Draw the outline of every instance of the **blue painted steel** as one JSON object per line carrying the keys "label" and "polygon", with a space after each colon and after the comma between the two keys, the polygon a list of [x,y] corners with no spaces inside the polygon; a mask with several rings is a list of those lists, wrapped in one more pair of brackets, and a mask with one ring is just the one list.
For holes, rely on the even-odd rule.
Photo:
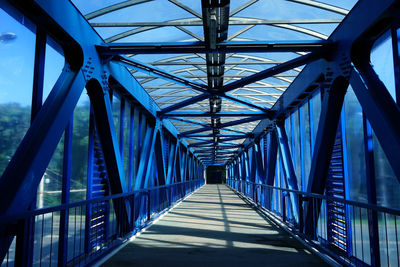
{"label": "blue painted steel", "polygon": [[[366,169],[366,182],[368,202],[370,204],[377,205],[377,188],[375,172],[375,161],[374,156],[373,141],[372,130],[371,126],[366,118],[365,114],[363,114],[364,145]],[[370,242],[370,249],[371,265],[379,266],[381,262],[380,257],[379,234],[379,230],[378,225],[379,225],[377,212],[373,211],[373,212],[368,213],[368,226]]]}
{"label": "blue painted steel", "polygon": [[158,175],[157,174],[158,181],[157,185],[165,185],[166,183],[166,172],[164,156],[163,149],[164,144],[163,146],[164,141],[161,134],[159,130],[156,133],[156,138],[154,146],[154,152],[156,163],[156,164]]}
{"label": "blue painted steel", "polygon": [[209,97],[209,93],[205,93],[201,94],[191,98],[165,108],[157,114],[162,115],[169,112],[185,107],[201,101],[206,99]]}
{"label": "blue painted steel", "polygon": [[235,112],[220,112],[216,113],[206,112],[196,112],[190,111],[192,112],[180,112],[164,113],[159,117],[168,117],[166,118],[173,117],[245,117],[257,115],[267,115],[267,113],[262,111],[249,111],[241,112],[243,111]]}
{"label": "blue painted steel", "polygon": [[140,152],[140,145],[141,141],[140,136],[140,112],[138,107],[134,105],[133,110],[133,114],[134,112],[133,118],[133,122],[131,125],[131,134],[133,134],[133,139],[131,139],[133,142],[132,147],[133,145],[133,155],[131,158],[133,171],[132,176],[132,183],[129,189],[131,191],[132,191],[135,184],[138,169]]}
{"label": "blue painted steel", "polygon": [[[135,183],[143,188],[153,183],[152,174],[157,174],[158,183],[167,183],[171,179],[169,171],[162,157],[177,158],[176,167],[171,166],[182,181],[193,179],[196,175],[197,163],[191,150],[183,140],[178,141],[176,156],[165,152],[160,138],[161,120],[157,115],[177,109],[208,98],[211,94],[206,93],[160,111],[148,95],[132,78],[127,70],[112,62],[103,62],[94,45],[103,45],[103,42],[87,22],[69,1],[32,1],[24,5],[22,1],[10,0],[9,2],[19,7],[28,17],[37,18],[40,30],[44,29],[61,42],[65,49],[67,63],[63,73],[43,107],[39,109],[41,96],[33,96],[34,105],[33,109],[38,111],[34,121],[0,181],[0,200],[3,204],[0,210],[1,215],[26,210],[35,196],[36,188],[64,130],[70,120],[73,110],[84,87],[88,81],[96,80],[98,93],[107,95],[107,82],[114,79],[121,84],[121,91],[143,109],[141,128],[138,132],[138,147],[141,136],[144,141],[140,148],[140,160]],[[399,154],[400,146],[400,127],[398,123],[400,112],[394,101],[390,99],[386,89],[368,63],[370,42],[363,43],[357,52],[357,39],[374,41],[378,33],[389,26],[386,22],[398,18],[394,0],[366,1],[359,2],[329,39],[327,43],[337,43],[335,49],[330,50],[329,62],[321,59],[309,64],[295,80],[272,109],[272,116],[259,118],[261,122],[237,152],[226,150],[229,146],[218,146],[218,152],[235,155],[229,163],[236,179],[241,180],[254,179],[254,164],[261,166],[255,159],[257,152],[254,143],[254,137],[258,138],[269,131],[270,135],[275,134],[272,127],[276,120],[281,120],[305,98],[322,85],[329,85],[334,78],[343,75],[344,78],[333,85],[331,91],[325,94],[321,118],[312,163],[308,192],[322,193],[324,189],[336,133],[333,128],[338,119],[345,85],[349,75],[358,99],[371,123],[393,169],[400,178]],[[124,190],[124,177],[121,158],[123,150],[122,141],[119,151],[111,114],[111,106],[106,99],[100,99],[95,108],[96,121],[99,126],[99,137],[106,153],[105,159],[113,192],[127,192],[130,188]],[[212,94],[221,96],[223,93],[282,71],[289,67],[317,60],[318,52],[307,55],[226,86],[220,92]],[[67,237],[68,210],[61,214],[59,255],[61,264],[65,265]],[[287,177],[291,177],[288,145],[279,145],[282,163],[278,165],[284,169]],[[270,146],[268,153],[264,152],[269,166],[267,182],[271,182],[271,173],[275,173],[277,150]],[[68,190],[71,151],[69,147],[63,159],[69,161],[64,167],[63,190]],[[274,44],[266,44],[265,50],[293,49],[290,45]],[[178,133],[169,120],[165,120],[161,124],[176,138]],[[38,71],[35,75],[35,86],[39,87],[44,74],[38,66]],[[43,49],[38,49],[35,65],[40,66],[44,54]],[[373,167],[373,153],[368,150],[366,161]],[[308,221],[320,212],[318,207],[315,214],[310,215],[310,209],[305,210]],[[351,58],[360,73],[348,68]],[[372,170],[369,170],[369,187],[373,186]],[[66,132],[66,144],[70,143],[72,132]],[[224,43],[226,50],[228,45],[245,46],[250,44]],[[315,225],[311,227],[306,223],[309,232],[315,232]],[[254,192],[254,188],[246,186],[247,193]],[[256,49],[262,49],[262,44],[253,44]],[[372,187],[368,195],[373,203]],[[326,42],[318,42],[317,47],[325,46]],[[64,195],[62,200],[68,202],[68,196]],[[223,124],[224,128],[237,124]],[[100,122],[104,124],[104,118],[106,125],[101,129]],[[367,136],[369,139],[368,127],[365,127]],[[122,227],[124,220],[118,219]],[[375,29],[370,33],[366,31],[371,28]],[[373,258],[374,263],[380,263],[377,259]],[[206,163],[214,163],[220,161],[214,160]],[[154,209],[155,202],[149,202]],[[371,229],[377,232],[373,223]],[[237,103],[245,104],[238,98]],[[41,93],[36,88],[33,93]],[[376,247],[372,247],[371,251],[377,251]],[[210,149],[202,151],[210,152],[215,150]],[[21,244],[17,248],[21,253]],[[149,204],[147,212],[151,212]],[[384,17],[389,20],[379,20]],[[303,169],[302,180],[305,175]],[[240,120],[235,122],[246,123]],[[157,155],[153,157],[154,150]],[[284,214],[286,209],[282,206]],[[284,134],[280,133],[280,139]]]}
{"label": "blue painted steel", "polygon": [[167,80],[179,84],[183,85],[187,87],[203,93],[207,91],[207,86],[203,84],[195,82],[185,78],[181,77],[178,75],[168,72],[147,64],[134,59],[121,56],[114,56],[113,58],[116,62],[121,63],[125,65],[129,68],[145,73],[149,75]]}
{"label": "blue painted steel", "polygon": [[0,214],[6,214],[26,210],[30,205],[32,200],[36,195],[36,189],[50,160],[52,155],[65,128],[84,87],[83,77],[72,72],[64,72],[58,80],[44,105],[37,115],[32,125],[27,132],[19,147],[14,155],[0,180],[0,199],[2,203],[0,207]]}
{"label": "blue painted steel", "polygon": [[394,72],[395,84],[396,98],[396,102],[399,106],[400,100],[400,51],[399,47],[400,29],[396,29],[396,27],[392,27],[391,31],[391,35],[393,51],[393,56]]}
{"label": "blue painted steel", "polygon": [[137,190],[145,188],[146,185],[148,180],[149,166],[151,166],[152,156],[152,152],[154,151],[154,147],[156,131],[153,127],[149,126],[150,127],[147,127],[143,141],[143,145],[141,149],[141,153],[139,163],[135,185],[134,189]]}
{"label": "blue painted steel", "polygon": [[[121,96],[121,102],[119,116],[120,114],[119,121],[120,121],[119,126],[119,131],[118,129],[119,135],[119,149],[121,160],[124,160],[123,159],[124,155],[124,135],[125,117],[125,102],[126,104],[125,98],[122,98]],[[123,163],[123,161],[122,161],[122,165]],[[112,92],[115,93],[117,92]]]}
{"label": "blue painted steel", "polygon": [[[341,132],[343,144],[342,148],[343,150],[343,161],[344,179],[345,197],[346,201],[350,199],[350,184],[348,160],[347,140],[346,129],[346,118],[345,120],[346,105],[343,105],[343,108],[341,114],[341,124],[342,122],[341,128],[342,132]],[[347,253],[348,257],[352,257],[350,256],[353,255],[352,234],[352,229],[351,225],[352,221],[352,216],[351,211],[347,206],[346,211],[346,217],[349,218],[346,222],[347,240],[346,239]],[[310,118],[311,120],[311,116],[310,114]]]}
{"label": "blue painted steel", "polygon": [[[301,160],[300,158],[301,164],[301,178],[300,176],[301,182],[301,191],[302,191],[306,190],[305,179],[305,159],[304,161],[305,155],[305,145],[306,143],[303,128],[304,130],[305,124],[305,123],[303,120],[304,116],[303,115],[304,111],[302,106],[298,110],[299,120],[299,124],[300,144],[300,154]],[[307,105],[308,105],[308,103],[304,103]]]}
{"label": "blue painted steel", "polygon": [[[44,49],[46,44],[44,32],[48,33],[63,46],[67,64],[53,89],[42,108],[41,89],[35,89],[34,104],[35,120],[24,139],[6,171],[0,181],[3,191],[7,188],[3,195],[1,215],[10,212],[20,212],[27,208],[36,194],[36,188],[64,130],[68,123],[78,100],[85,85],[94,78],[100,85],[96,86],[94,94],[104,94],[103,98],[96,99],[95,112],[98,125],[106,124],[99,132],[99,136],[103,145],[107,151],[105,160],[109,174],[112,173],[111,186],[114,192],[125,192],[121,156],[124,148],[118,149],[117,139],[112,121],[111,110],[107,93],[107,82],[110,74],[125,87],[123,93],[138,102],[148,113],[149,118],[157,120],[155,113],[159,110],[143,89],[139,87],[127,70],[112,63],[104,64],[98,56],[94,44],[103,42],[93,29],[69,1],[61,1],[55,5],[49,2],[33,1],[21,4],[17,1],[10,1],[38,23],[40,31],[38,41],[43,48],[37,50],[35,83],[37,87],[42,87],[43,79]],[[60,213],[59,265],[66,266],[68,236],[68,209]],[[63,187],[63,201],[69,202],[68,196],[70,177],[71,149],[65,149]],[[168,120],[162,125],[176,137],[177,131]],[[71,146],[72,126],[70,126],[65,137],[66,146]],[[93,194],[95,185],[90,178],[88,194]],[[117,218],[121,230],[125,228],[123,219]],[[89,163],[89,178],[93,177],[92,167]],[[182,145],[187,146],[186,142],[182,140]],[[12,176],[13,183],[8,183]],[[2,251],[1,258],[6,254]],[[96,155],[90,154],[91,159]]]}
{"label": "blue painted steel", "polygon": [[177,154],[178,144],[174,143],[171,139],[171,145],[169,155],[168,169],[167,176],[167,184],[171,184],[177,182],[175,179],[175,166],[177,159]]}
{"label": "blue painted steel", "polygon": [[361,70],[360,72],[362,79],[354,70],[351,76],[350,81],[358,100],[363,108],[364,112],[372,126],[379,141],[398,180],[400,181],[400,159],[400,131],[400,125],[397,120],[400,116],[400,112],[399,108],[393,100],[389,93],[369,64],[360,63],[357,67]]}
{"label": "blue painted steel", "polygon": [[264,106],[262,106],[252,103],[249,101],[236,96],[229,95],[225,93],[217,93],[216,95],[220,96],[220,97],[231,101],[248,107],[262,111],[263,111],[267,118],[271,118],[272,116],[272,114],[269,109]]}
{"label": "blue painted steel", "polygon": [[[61,204],[68,204],[70,201],[71,165],[72,159],[72,150],[73,120],[72,115],[71,118],[65,130],[64,147],[62,186],[61,200]],[[69,211],[70,210],[66,209],[60,212],[60,226],[59,233],[58,256],[58,262],[60,266],[67,266],[68,244],[68,227]]]}
{"label": "blue painted steel", "polygon": [[267,169],[267,179],[266,184],[268,185],[272,185],[274,184],[274,180],[276,167],[278,148],[278,138],[275,131],[268,133],[269,137],[267,139],[268,141],[267,146],[265,152],[267,155],[267,159],[266,163]]}
{"label": "blue painted steel", "polygon": [[255,145],[252,147],[251,147],[248,153],[249,163],[249,180],[253,182],[258,182],[257,179],[257,169]]}
{"label": "blue painted steel", "polygon": [[[264,118],[264,116],[254,116],[252,117],[246,118],[232,121],[224,123],[217,127],[219,129],[226,128],[232,126],[241,124],[245,123],[259,120]],[[181,133],[180,136],[183,137],[187,135],[189,135],[206,131],[210,130],[210,127],[204,127],[202,128],[196,129],[184,132]]]}
{"label": "blue painted steel", "polygon": [[[314,116],[313,101],[313,97],[310,97],[309,101],[308,102],[309,106],[309,110],[310,126],[310,134],[311,138],[310,142],[311,146],[311,157],[312,157],[314,150],[314,142],[315,144],[314,135],[315,137],[314,128]],[[307,186],[307,184],[305,188],[306,190]]]}
{"label": "blue painted steel", "polygon": [[[94,170],[94,153],[95,155],[94,148],[94,129],[95,125],[94,119],[93,108],[91,107],[90,109],[89,128],[88,154],[87,178],[86,191],[86,199],[91,199],[93,190]],[[84,249],[86,253],[89,252],[91,246],[90,237],[90,223],[92,216],[92,211],[90,205],[85,211],[85,238]]]}
{"label": "blue painted steel", "polygon": [[[287,112],[295,107],[299,102],[303,100],[306,95],[311,94],[318,89],[318,87],[325,78],[326,74],[332,75],[333,70],[338,73],[337,65],[345,66],[351,52],[357,49],[352,50],[352,46],[354,42],[383,16],[387,19],[390,15],[395,22],[397,15],[394,6],[395,0],[384,0],[382,1],[364,1],[360,2],[356,5],[332,34],[328,40],[337,44],[335,49],[330,50],[329,62],[322,59],[307,64],[302,71],[290,85],[284,93],[271,109],[275,114],[275,118],[282,116],[287,116]],[[253,131],[253,136],[259,136],[263,134],[265,129],[272,126],[275,120],[263,119]],[[249,146],[252,140],[248,139],[243,143],[245,147]],[[369,59],[369,55],[364,55],[362,58]],[[382,23],[379,25],[386,27],[386,24]],[[332,78],[328,77],[328,82]],[[240,148],[239,153],[243,150]]]}
{"label": "blue painted steel", "polygon": [[270,41],[266,42],[260,41],[223,41],[215,44],[215,49],[211,49],[207,46],[207,42],[169,42],[151,43],[147,42],[133,43],[114,43],[102,44],[97,46],[98,52],[105,56],[108,56],[124,54],[172,54],[176,53],[180,54],[191,53],[247,53],[270,52],[304,52],[317,51],[331,44],[329,41],[319,40],[292,40],[288,41]]}
{"label": "blue painted steel", "polygon": [[[292,161],[288,144],[288,139],[283,125],[276,125],[276,133],[278,140],[278,144],[281,162],[282,162],[282,169],[284,173],[284,178],[288,188],[292,190],[298,190],[297,178],[295,173],[294,166]],[[290,210],[293,215],[295,220],[298,221],[298,199],[296,195],[290,194],[289,200],[291,205],[290,206]]]}
{"label": "blue painted steel", "polygon": [[[337,198],[345,199],[345,182],[343,158],[343,145],[344,147],[342,136],[342,122],[339,121],[336,133],[335,141],[333,147],[332,155],[330,161],[329,168],[326,180],[325,191],[325,195]],[[346,206],[342,203],[335,201],[327,201],[326,205],[327,213],[327,235],[329,244],[343,251],[347,254],[347,227]]]}
{"label": "blue painted steel", "polygon": [[[363,202],[359,202],[347,200],[340,198],[336,198],[324,195],[310,193],[302,191],[296,191],[276,186],[261,185],[248,182],[232,181],[232,180],[227,183],[230,184],[235,182],[232,188],[243,196],[256,201],[256,199],[251,196],[246,195],[245,188],[250,187],[260,187],[269,194],[269,197],[280,195],[287,195],[291,193],[298,195],[299,197],[303,197],[309,201],[317,203],[325,203],[329,201],[341,203],[341,205],[349,207],[352,210],[365,210],[365,213],[380,213],[382,216],[387,218],[400,216],[400,211],[396,209],[392,209],[385,207],[370,204]],[[363,262],[355,258],[354,255],[347,255],[343,253],[338,253],[337,249],[332,247],[311,235],[300,234],[302,235],[300,236],[308,242],[318,244],[319,250],[326,251],[330,251],[329,255],[335,259],[340,266],[364,266],[369,265],[368,262]],[[262,212],[267,210],[269,215],[272,211],[274,220],[287,225],[290,229],[294,228],[297,233],[301,230],[300,225],[294,225],[290,222],[287,222],[285,216],[283,206],[279,206],[278,198],[277,196],[275,206],[271,207],[264,205],[257,205],[257,208]],[[362,227],[357,219],[355,222],[357,226],[352,226],[359,231],[362,231]],[[395,262],[400,259],[399,255],[391,254],[391,259]],[[382,226],[382,231],[388,231],[392,226]],[[387,244],[385,239],[381,239],[381,244],[385,245]],[[360,242],[363,240],[357,240]]]}
{"label": "blue painted steel", "polygon": [[136,170],[136,162],[135,153],[137,149],[137,147],[135,141],[136,132],[135,131],[136,125],[135,123],[138,117],[136,115],[136,110],[135,108],[131,106],[130,112],[131,116],[130,115],[129,130],[129,155],[128,166],[129,164],[128,171],[128,177],[127,192],[133,191],[132,190],[133,182],[133,178],[135,174]]}
{"label": "blue painted steel", "polygon": [[[232,137],[245,138],[249,136],[245,134],[244,134],[194,134],[187,137],[185,138],[198,137]],[[179,134],[178,136],[180,137]]]}
{"label": "blue painted steel", "polygon": [[228,84],[224,86],[221,90],[223,92],[227,92],[250,84],[260,80],[265,79],[272,76],[292,69],[306,64],[317,60],[321,58],[321,54],[317,53],[311,53],[304,55],[280,64],[276,66],[270,68],[259,72],[237,81]]}
{"label": "blue painted steel", "polygon": [[288,137],[288,145],[291,150],[291,158],[293,165],[293,167],[296,166],[296,148],[295,143],[296,145],[297,140],[295,140],[295,133],[296,135],[295,128],[295,120],[296,122],[295,116],[299,114],[296,113],[292,113],[288,118],[288,119],[290,118],[289,122],[290,136],[290,141]]}
{"label": "blue painted steel", "polygon": [[47,35],[45,31],[42,27],[38,27],[36,30],[35,58],[33,81],[32,107],[31,116],[31,122],[33,121],[42,106],[43,98],[44,71],[45,65],[46,41]]}
{"label": "blue painted steel", "polygon": [[[307,188],[307,192],[322,194],[324,193],[325,185],[327,176],[336,134],[344,99],[344,96],[348,86],[348,82],[342,77],[338,77],[333,83],[329,91],[325,92],[323,98],[320,117],[310,172]],[[318,218],[319,210],[312,207],[313,203],[308,202],[305,211],[305,230],[307,234],[314,233],[315,236],[316,226],[313,222],[313,218]],[[313,212],[317,212],[317,214],[309,214]]]}
{"label": "blue painted steel", "polygon": [[[87,199],[98,198],[104,197],[110,194],[110,184],[106,169],[106,165],[102,148],[94,123],[94,118],[91,116],[91,121],[89,147],[88,182],[87,187]],[[109,227],[109,219],[106,215],[110,212],[109,202],[101,202],[96,205],[88,205],[86,209],[85,244],[85,252],[89,254],[99,246],[105,245],[108,237]]]}
{"label": "blue painted steel", "polygon": [[[103,149],[108,173],[112,175],[113,179],[110,180],[111,188],[111,192],[114,194],[127,192],[127,188],[124,177],[121,154],[119,147],[118,140],[116,136],[116,130],[114,124],[112,112],[112,107],[109,94],[103,91],[99,83],[92,79],[86,86],[91,103],[95,112],[95,117],[99,138]],[[123,129],[119,131],[123,133]],[[121,137],[120,141],[124,140]]]}

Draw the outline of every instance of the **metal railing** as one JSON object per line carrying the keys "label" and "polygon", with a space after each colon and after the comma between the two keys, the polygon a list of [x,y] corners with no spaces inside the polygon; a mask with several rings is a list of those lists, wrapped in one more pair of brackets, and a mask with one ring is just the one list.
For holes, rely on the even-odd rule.
{"label": "metal railing", "polygon": [[138,190],[127,193],[98,198],[36,210],[14,215],[0,217],[0,238],[9,240],[10,246],[1,266],[83,266],[93,263],[124,242],[147,225],[151,221],[176,203],[180,201],[187,195],[197,189],[204,184],[204,180],[193,180],[174,184]]}
{"label": "metal railing", "polygon": [[[242,195],[252,200],[258,207],[284,224],[292,231],[301,237],[311,242],[343,265],[370,266],[400,266],[400,250],[399,246],[400,234],[400,210],[359,202],[352,201],[339,198],[293,190],[245,181],[228,179],[227,184],[233,189]],[[343,209],[344,213],[338,212]]]}

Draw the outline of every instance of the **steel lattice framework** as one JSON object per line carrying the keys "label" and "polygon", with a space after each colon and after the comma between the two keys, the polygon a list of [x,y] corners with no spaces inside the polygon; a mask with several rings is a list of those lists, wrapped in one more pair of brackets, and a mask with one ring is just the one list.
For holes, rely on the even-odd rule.
{"label": "steel lattice framework", "polygon": [[[307,25],[338,25],[347,13],[347,9],[317,1],[299,0],[288,1],[295,8],[309,7],[326,11],[332,18],[277,19],[271,20],[261,17],[244,17],[240,14],[251,14],[257,7],[258,0],[245,1],[231,10],[229,1],[201,1],[201,12],[181,1],[169,0],[176,8],[186,12],[187,17],[173,18],[166,17],[164,21],[120,21],[117,16],[131,11],[130,7],[146,4],[150,7],[163,6],[166,2],[150,3],[154,1],[124,1],[98,9],[83,15],[104,38],[105,44],[98,47],[98,51],[107,59],[124,64],[155,101],[161,109],[160,114],[171,121],[197,152],[204,142],[208,144],[208,162],[201,160],[205,165],[224,164],[237,153],[238,149],[231,149],[231,157],[227,154],[221,157],[216,152],[218,147],[231,144],[238,145],[244,142],[244,138],[238,139],[236,135],[250,134],[262,118],[271,118],[270,110],[282,94],[294,80],[305,64],[321,57],[321,53],[329,47],[328,33],[312,29]],[[180,42],[168,43],[144,43],[134,36],[149,32],[173,27],[186,34]],[[299,34],[303,40],[287,39],[267,41],[246,37],[246,33],[263,26],[270,26]],[[192,117],[185,115],[200,111],[204,113]],[[221,138],[221,135],[231,135],[235,140]],[[228,116],[232,113],[237,114],[247,114],[247,116]],[[210,136],[191,136],[201,132]],[[246,113],[253,110],[257,116]],[[203,32],[199,33],[199,26],[203,27]],[[126,40],[139,40],[135,42],[126,42]],[[74,1],[78,6],[80,1]],[[142,61],[149,58],[146,63]]]}
{"label": "steel lattice framework", "polygon": [[[94,4],[84,1],[0,0],[0,5],[11,19],[15,18],[25,28],[25,19],[32,21],[36,39],[33,70],[31,120],[27,130],[7,163],[0,180],[0,259],[8,258],[13,238],[17,239],[15,259],[20,266],[33,264],[35,219],[42,215],[43,225],[47,214],[58,213],[58,262],[60,266],[90,261],[110,249],[109,244],[138,230],[155,215],[204,184],[204,168],[211,165],[224,165],[227,171],[228,184],[270,211],[275,212],[305,237],[317,241],[317,226],[323,202],[343,203],[343,217],[353,220],[355,216],[347,216],[346,205],[368,209],[370,265],[381,264],[378,212],[400,217],[400,211],[378,206],[372,140],[378,141],[396,182],[400,182],[400,108],[399,5],[397,0],[325,1],[304,0],[270,1],[255,0],[245,1],[213,0],[193,1],[109,0]],[[367,204],[324,196],[332,177],[339,174],[342,183],[348,178],[341,158],[347,153],[345,130],[343,126],[343,103],[350,84],[362,114],[362,126]],[[73,117],[80,98],[87,93],[89,97],[88,128],[87,197],[84,201],[71,203],[69,198],[72,160]],[[36,210],[34,205],[38,189],[60,141],[63,140],[62,194],[59,206]],[[392,42],[394,89],[398,99],[393,98],[370,62],[372,46],[388,31]],[[42,102],[47,37],[53,38],[63,49],[65,64],[47,99]],[[318,93],[320,104],[318,119],[314,128],[313,138],[309,138],[309,170],[305,168],[304,136],[295,141],[288,130],[296,111],[298,131],[305,120],[301,120],[305,105],[309,108]],[[68,258],[69,217],[84,218],[85,243],[77,258]],[[115,215],[115,236],[108,235],[108,221],[97,222],[98,214],[106,209],[91,209],[104,204],[108,210],[107,216]],[[341,234],[342,249],[348,258],[357,257],[351,250],[352,236]],[[69,216],[69,211],[78,207],[85,216]],[[97,227],[101,224],[105,234],[97,241]],[[273,2],[283,9],[271,11],[266,7]],[[102,186],[101,197],[93,196],[95,188]],[[340,217],[342,229],[351,230]],[[283,188],[274,187],[279,179]],[[272,205],[274,197],[280,210]]]}

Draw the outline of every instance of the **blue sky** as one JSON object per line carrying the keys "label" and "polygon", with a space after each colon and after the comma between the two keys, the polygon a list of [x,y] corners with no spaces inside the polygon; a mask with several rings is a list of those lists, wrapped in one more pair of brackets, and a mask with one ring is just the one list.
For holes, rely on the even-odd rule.
{"label": "blue sky", "polygon": [[[33,77],[33,71],[35,47],[35,33],[27,28],[23,24],[29,23],[25,17],[20,23],[1,9],[0,10],[0,33],[9,32],[16,34],[16,38],[8,42],[0,42],[0,73],[0,103],[18,103],[24,106],[31,105]],[[46,52],[45,78],[44,89],[44,99],[49,93],[57,79],[64,65],[64,57],[50,46],[46,45]]]}
{"label": "blue sky", "polygon": [[[17,37],[14,41],[0,43],[0,88],[0,103],[15,102],[25,106],[31,103],[35,41],[35,34],[23,25],[27,20],[19,22],[0,9],[0,33],[9,32],[15,33]],[[249,8],[240,12],[235,16],[242,17],[252,17],[268,19],[289,19],[294,18],[298,19],[311,18],[339,18],[343,16],[326,11],[297,4],[292,2],[279,0],[258,1]],[[192,17],[193,15],[166,0],[158,0],[131,7],[96,18],[92,22],[133,21],[162,21]],[[142,33],[122,40],[123,41],[176,41],[189,40],[193,38],[174,27],[166,27]],[[240,37],[263,40],[290,39],[308,39],[311,38],[303,34],[268,26],[257,26]],[[64,57],[48,45],[46,49],[46,56],[44,98],[47,96],[61,72],[64,62]],[[90,1],[74,0],[73,3],[85,14],[92,12],[106,6],[121,2],[121,0],[106,0]],[[113,34],[127,30],[127,28],[102,29],[97,29],[105,39]],[[201,14],[201,0],[184,0],[183,3]],[[354,5],[354,0],[348,0],[332,1],[326,0],[322,2],[350,8]],[[335,25],[311,25],[307,27],[329,34],[333,29]],[[232,1],[230,9],[233,10],[247,2],[247,0]],[[148,62],[158,58],[162,58],[168,56],[145,55],[142,60]],[[199,27],[187,27],[201,37],[203,29]],[[231,27],[230,35],[243,26]],[[374,65],[379,65],[381,61],[378,56]],[[268,57],[282,57],[283,55],[274,54]]]}

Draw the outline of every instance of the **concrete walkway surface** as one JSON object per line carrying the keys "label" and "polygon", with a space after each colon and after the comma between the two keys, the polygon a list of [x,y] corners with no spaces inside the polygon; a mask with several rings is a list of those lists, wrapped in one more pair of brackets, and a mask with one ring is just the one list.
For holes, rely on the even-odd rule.
{"label": "concrete walkway surface", "polygon": [[239,266],[326,266],[322,260],[310,252],[298,241],[263,217],[241,199],[230,189],[224,185],[205,185],[175,208],[107,261],[101,266],[151,266],[170,267],[185,266],[189,267],[196,266],[208,267]]}

